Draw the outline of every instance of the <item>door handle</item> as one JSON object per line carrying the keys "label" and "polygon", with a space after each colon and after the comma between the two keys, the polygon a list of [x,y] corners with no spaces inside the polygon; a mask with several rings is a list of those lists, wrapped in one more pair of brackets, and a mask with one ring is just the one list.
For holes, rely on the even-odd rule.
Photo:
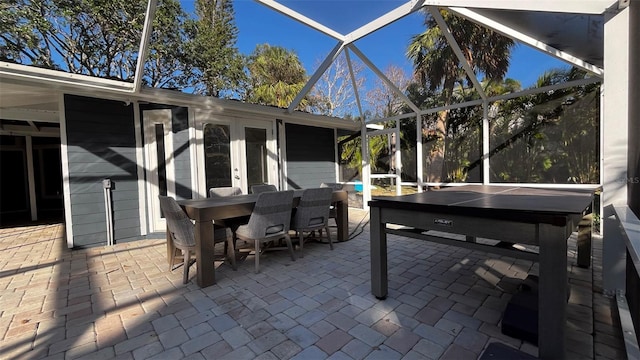
{"label": "door handle", "polygon": [[235,175],[234,177],[237,181],[238,180],[240,179],[239,175]]}

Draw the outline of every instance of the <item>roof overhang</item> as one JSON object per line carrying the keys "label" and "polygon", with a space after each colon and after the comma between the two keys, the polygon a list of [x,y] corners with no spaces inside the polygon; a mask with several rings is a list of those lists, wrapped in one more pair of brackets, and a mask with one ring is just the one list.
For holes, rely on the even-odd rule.
{"label": "roof overhang", "polygon": [[[259,114],[287,121],[303,121],[320,126],[327,126],[353,130],[360,130],[360,124],[339,118],[296,111],[289,113],[286,109],[212,97],[185,93],[173,90],[143,87],[137,92],[133,92],[125,85],[132,85],[111,80],[97,79],[82,75],[62,76],[62,82],[58,73],[55,77],[47,76],[25,76],[10,74],[0,71],[0,80],[3,84],[0,88],[0,118],[11,120],[50,122],[59,122],[59,106],[61,94],[67,94],[107,99],[129,103],[133,102],[166,104],[180,106],[190,106],[208,109],[214,109],[221,113],[232,111],[252,114]],[[59,72],[49,70],[37,69],[42,73],[48,75]],[[28,68],[21,65],[15,65],[11,68]],[[120,83],[113,87],[103,85]]]}

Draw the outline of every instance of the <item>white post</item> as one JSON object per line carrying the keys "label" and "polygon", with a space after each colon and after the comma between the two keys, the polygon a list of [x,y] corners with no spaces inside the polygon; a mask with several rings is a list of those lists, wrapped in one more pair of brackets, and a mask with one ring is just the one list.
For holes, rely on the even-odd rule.
{"label": "white post", "polygon": [[339,153],[338,140],[338,130],[334,128],[334,155],[335,153],[334,162],[335,172],[336,176],[335,177],[334,182],[338,183],[341,181],[340,178],[340,173],[341,169],[340,168],[340,164],[341,154]]}
{"label": "white post", "polygon": [[73,221],[71,205],[69,165],[68,158],[68,144],[66,123],[64,95],[60,94],[58,98],[58,105],[60,121],[61,156],[63,184],[63,190],[65,221],[65,229],[67,245],[68,248],[74,248]]}
{"label": "white post", "polygon": [[396,127],[394,135],[395,137],[395,147],[394,151],[395,159],[396,167],[395,165],[396,183],[396,195],[402,195],[402,179],[401,175],[402,171],[401,148],[400,127],[400,119],[396,119]]}
{"label": "white post", "polygon": [[140,107],[138,102],[134,100],[133,105],[134,123],[136,147],[136,161],[139,166],[137,166],[137,175],[138,179],[137,183],[138,195],[139,216],[140,226],[140,235],[147,235],[150,231],[147,213],[149,210],[146,205],[148,195],[145,190],[145,169],[144,164],[145,158],[144,149],[144,144],[142,136],[142,129]]}
{"label": "white post", "polygon": [[362,170],[363,200],[363,209],[368,210],[368,202],[371,198],[371,187],[370,166],[368,146],[368,141],[366,125],[363,121],[361,129],[362,158]]}
{"label": "white post", "polygon": [[482,165],[482,183],[487,186],[490,182],[490,160],[489,156],[490,146],[490,126],[488,116],[488,111],[489,103],[485,100],[483,103],[483,110],[482,133]]}
{"label": "white post", "polygon": [[419,113],[416,117],[416,172],[417,188],[419,193],[423,192],[422,188],[423,180],[423,166],[422,131],[422,127],[421,116]]}
{"label": "white post", "polygon": [[640,71],[638,71],[638,64],[640,64],[640,4],[637,0],[629,3],[629,34],[630,38],[629,45],[629,49],[630,59],[628,64],[633,64],[633,70],[629,72],[629,121],[628,125],[629,129],[629,143],[628,192],[628,203],[638,217],[640,217],[640,101]]}
{"label": "white post", "polygon": [[[604,75],[603,88],[604,94],[602,127],[603,137],[602,149],[603,153],[603,182],[602,201],[604,206],[627,204],[628,152],[628,140],[630,87],[629,74],[638,69],[632,68],[629,55],[630,41],[630,12],[628,7],[618,12],[605,12],[604,37]],[[625,257],[624,244],[613,236],[608,238],[607,233],[616,227],[611,224],[607,224],[611,219],[604,217],[603,261],[603,286],[605,293],[612,294],[625,287],[624,265]]]}
{"label": "white post", "polygon": [[[38,220],[37,213],[37,208],[36,193],[35,180],[34,157],[32,136],[25,136],[26,144],[26,153],[28,182],[28,186],[30,206],[30,210],[31,220],[34,221]],[[44,177],[44,174],[40,175]]]}

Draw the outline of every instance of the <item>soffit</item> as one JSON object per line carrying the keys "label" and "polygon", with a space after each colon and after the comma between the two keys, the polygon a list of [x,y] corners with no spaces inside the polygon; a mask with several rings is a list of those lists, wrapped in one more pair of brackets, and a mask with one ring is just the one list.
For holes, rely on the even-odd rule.
{"label": "soffit", "polygon": [[477,13],[536,39],[545,44],[570,54],[580,59],[596,66],[603,67],[604,25],[604,15],[542,12],[507,10],[475,9]]}

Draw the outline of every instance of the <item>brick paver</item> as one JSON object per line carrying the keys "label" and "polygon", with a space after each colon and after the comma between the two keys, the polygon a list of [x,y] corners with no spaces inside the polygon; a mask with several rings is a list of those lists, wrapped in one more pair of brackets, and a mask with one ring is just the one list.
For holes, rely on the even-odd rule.
{"label": "brick paver", "polygon": [[[537,356],[536,346],[504,335],[500,332],[500,318],[510,297],[527,274],[537,272],[536,263],[389,235],[389,297],[382,302],[370,294],[368,229],[350,241],[335,244],[333,252],[324,244],[310,242],[305,247],[305,256],[292,263],[286,251],[268,253],[261,260],[261,274],[253,273],[253,256],[244,256],[235,272],[225,263],[216,263],[217,284],[202,290],[195,283],[195,264],[188,284],[182,285],[182,267],[168,272],[163,234],[138,241],[81,250],[68,250],[61,224],[0,228],[0,358],[122,359],[317,359],[443,359],[476,358],[490,342],[499,341]],[[572,291],[568,309],[568,351],[571,358],[619,359],[625,356],[612,299],[600,294],[602,240],[594,236],[593,267],[586,270],[575,266],[575,241],[570,241],[568,256]],[[352,210],[354,222],[363,218],[363,211]]]}

